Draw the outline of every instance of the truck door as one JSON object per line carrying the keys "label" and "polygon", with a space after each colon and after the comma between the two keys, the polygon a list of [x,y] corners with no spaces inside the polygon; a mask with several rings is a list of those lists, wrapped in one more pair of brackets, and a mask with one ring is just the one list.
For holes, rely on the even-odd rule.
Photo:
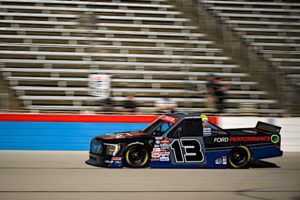
{"label": "truck door", "polygon": [[187,167],[200,167],[206,164],[205,152],[205,148],[203,140],[203,127],[201,118],[197,118],[195,119],[185,119],[179,124],[169,133],[167,137],[169,138],[170,142],[170,160],[171,164],[176,165],[181,165]]}

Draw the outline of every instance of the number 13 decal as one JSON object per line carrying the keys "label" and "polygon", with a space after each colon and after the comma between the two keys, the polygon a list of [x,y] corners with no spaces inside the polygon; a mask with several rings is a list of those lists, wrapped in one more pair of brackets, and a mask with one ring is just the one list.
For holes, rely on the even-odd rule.
{"label": "number 13 decal", "polygon": [[199,141],[195,139],[182,139],[180,140],[176,139],[171,143],[171,147],[174,153],[176,163],[180,163],[197,162],[203,162],[204,158],[201,145]]}

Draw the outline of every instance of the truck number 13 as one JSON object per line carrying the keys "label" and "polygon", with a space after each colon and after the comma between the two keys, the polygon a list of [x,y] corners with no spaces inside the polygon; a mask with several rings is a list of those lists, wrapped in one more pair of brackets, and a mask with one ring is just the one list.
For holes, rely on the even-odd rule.
{"label": "truck number 13", "polygon": [[174,153],[176,163],[180,163],[197,162],[203,162],[204,158],[201,146],[201,144],[198,140],[194,139],[176,139],[171,143],[171,147]]}

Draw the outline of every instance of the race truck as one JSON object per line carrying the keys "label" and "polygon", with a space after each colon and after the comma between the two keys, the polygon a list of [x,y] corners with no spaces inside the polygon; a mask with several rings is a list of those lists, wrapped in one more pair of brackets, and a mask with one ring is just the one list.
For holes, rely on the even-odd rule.
{"label": "race truck", "polygon": [[213,123],[211,123],[205,115],[173,113],[161,115],[152,123],[142,130],[117,133],[99,136],[94,137],[91,141],[90,146],[89,159],[85,163],[95,166],[118,168],[124,167],[137,168],[149,167],[154,168],[248,168],[250,161],[282,156],[283,153],[280,148],[281,142],[280,131],[280,127],[259,121],[255,128],[223,129]]}

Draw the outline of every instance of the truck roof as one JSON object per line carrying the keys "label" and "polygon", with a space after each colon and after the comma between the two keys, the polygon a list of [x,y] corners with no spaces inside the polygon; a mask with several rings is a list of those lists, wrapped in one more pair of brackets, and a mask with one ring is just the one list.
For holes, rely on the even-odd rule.
{"label": "truck roof", "polygon": [[181,119],[184,118],[202,118],[203,115],[198,113],[190,113],[192,114],[186,113],[167,113],[166,115]]}

